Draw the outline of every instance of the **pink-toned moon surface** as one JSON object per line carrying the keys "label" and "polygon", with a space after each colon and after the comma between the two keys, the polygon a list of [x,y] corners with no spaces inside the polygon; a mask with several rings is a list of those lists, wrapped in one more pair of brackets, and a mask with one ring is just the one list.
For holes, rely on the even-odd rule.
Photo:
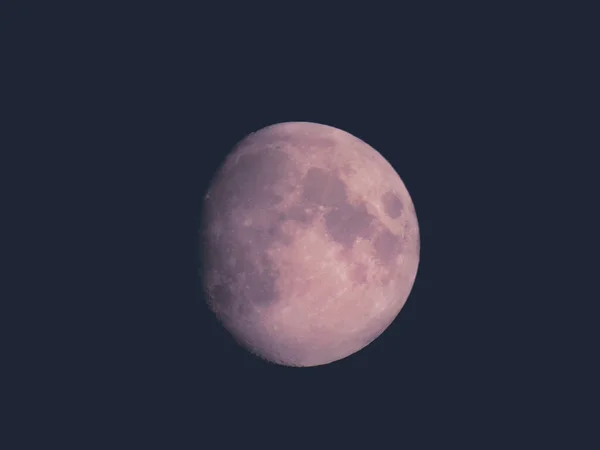
{"label": "pink-toned moon surface", "polygon": [[347,132],[326,125],[304,122],[290,122],[269,126],[247,136],[231,152],[211,183],[203,205],[203,281],[210,308],[239,343],[255,354],[274,363],[291,366],[316,366],[342,359],[362,349],[379,336],[393,321],[407,300],[416,276],[419,260],[419,228],[412,200],[403,182],[390,164],[372,147]]}

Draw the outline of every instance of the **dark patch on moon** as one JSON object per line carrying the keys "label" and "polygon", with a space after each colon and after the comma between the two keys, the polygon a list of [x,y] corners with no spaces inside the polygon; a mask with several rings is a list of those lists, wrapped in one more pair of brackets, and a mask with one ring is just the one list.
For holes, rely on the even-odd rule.
{"label": "dark patch on moon", "polygon": [[392,265],[395,261],[396,257],[402,252],[402,246],[400,238],[387,229],[384,229],[378,234],[373,243],[373,246],[375,250],[375,255],[380,262],[386,265]]}
{"label": "dark patch on moon", "polygon": [[[240,313],[253,311],[248,305],[269,306],[279,299],[276,284],[279,275],[267,252],[277,242],[289,243],[291,239],[282,232],[282,225],[285,219],[277,210],[277,205],[284,199],[273,190],[278,186],[293,178],[293,166],[288,156],[279,150],[265,149],[255,153],[242,153],[237,157],[233,155],[216,182],[206,202],[205,217],[207,224],[215,220],[218,225],[218,233],[205,239],[205,255],[206,263],[209,268],[218,272],[221,280],[229,280],[219,286],[212,286],[212,297],[216,307],[229,313],[236,311]],[[245,219],[251,219],[251,225],[244,224]]]}
{"label": "dark patch on moon", "polygon": [[207,290],[209,302],[214,311],[223,312],[228,316],[235,317],[248,317],[252,311],[250,303],[244,301],[240,301],[240,297],[232,280],[222,280],[220,283],[208,286],[207,285]]}
{"label": "dark patch on moon", "polygon": [[206,256],[210,268],[217,271],[221,280],[220,284],[209,288],[216,307],[228,312],[250,310],[241,303],[250,303],[260,306],[267,306],[277,301],[279,297],[276,287],[276,281],[279,275],[274,265],[268,256],[266,251],[273,239],[263,230],[238,227],[237,229],[229,229],[224,231],[219,238],[212,243],[207,243],[208,251]]}
{"label": "dark patch on moon", "polygon": [[264,253],[260,256],[256,253],[251,251],[243,252],[249,255],[242,258],[245,263],[240,273],[242,276],[240,287],[244,295],[245,300],[259,306],[268,306],[278,299],[276,288],[276,281],[279,275],[268,258]]}
{"label": "dark patch on moon", "polygon": [[347,248],[351,248],[358,237],[368,238],[371,234],[371,225],[373,221],[373,216],[367,210],[365,204],[355,205],[345,202],[338,206],[333,208],[325,214],[325,223],[327,231],[333,240],[341,244]]}
{"label": "dark patch on moon", "polygon": [[267,229],[265,231],[259,230],[260,235],[265,246],[271,246],[276,243],[281,243],[285,245],[289,245],[292,243],[292,239],[289,235],[285,233],[283,229],[283,225],[284,219],[280,218],[271,222]]}
{"label": "dark patch on moon", "polygon": [[290,207],[287,211],[287,217],[292,220],[302,225],[307,225],[311,223],[314,218],[314,212],[308,212],[307,207],[301,204]]}
{"label": "dark patch on moon", "polygon": [[351,248],[358,237],[368,238],[371,233],[371,225],[374,218],[367,210],[365,204],[353,205],[348,201],[346,184],[335,174],[320,168],[310,168],[302,182],[302,198],[304,203],[324,206],[331,209],[325,213],[325,223],[327,231],[332,239],[347,248]]}
{"label": "dark patch on moon", "polygon": [[388,191],[383,195],[381,199],[386,213],[390,218],[395,219],[401,216],[404,207],[402,202],[399,197],[392,192]]}
{"label": "dark patch on moon", "polygon": [[303,189],[302,196],[304,200],[308,202],[325,206],[336,206],[342,203],[345,203],[347,199],[346,186],[343,181],[333,174],[322,169],[318,168],[310,168],[305,176],[303,180]]}
{"label": "dark patch on moon", "polygon": [[211,305],[218,309],[225,307],[225,309],[230,309],[233,305],[235,298],[233,294],[230,289],[230,284],[218,284],[206,287],[208,292]]}
{"label": "dark patch on moon", "polygon": [[281,151],[272,149],[265,149],[256,153],[243,153],[238,156],[233,155],[229,166],[224,173],[219,175],[220,179],[212,195],[223,203],[223,208],[234,208],[241,206],[247,209],[259,209],[272,207],[278,204],[284,199],[274,191],[275,186],[288,176],[292,170],[292,164],[288,155]]}
{"label": "dark patch on moon", "polygon": [[261,217],[263,223],[259,223],[254,227],[259,235],[260,240],[267,244],[282,237],[282,231],[281,227],[283,223],[287,218],[286,214],[282,213],[273,212],[263,213]]}

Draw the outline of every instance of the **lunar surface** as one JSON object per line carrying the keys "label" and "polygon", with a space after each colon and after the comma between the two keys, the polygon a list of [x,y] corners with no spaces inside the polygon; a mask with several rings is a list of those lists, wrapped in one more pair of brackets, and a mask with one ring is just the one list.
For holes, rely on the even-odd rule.
{"label": "lunar surface", "polygon": [[407,300],[416,276],[419,260],[419,228],[412,200],[403,182],[390,164],[372,147],[347,132],[325,125],[303,122],[291,122],[269,126],[249,135],[233,149],[215,176],[204,199],[202,217],[203,281],[209,305],[223,325],[241,345],[262,358],[278,364],[292,366],[313,366],[326,364],[347,357],[368,345],[391,324]]}

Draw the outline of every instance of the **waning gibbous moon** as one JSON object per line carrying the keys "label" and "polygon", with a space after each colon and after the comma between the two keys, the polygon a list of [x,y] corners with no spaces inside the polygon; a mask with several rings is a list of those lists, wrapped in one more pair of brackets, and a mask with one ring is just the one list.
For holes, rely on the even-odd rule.
{"label": "waning gibbous moon", "polygon": [[413,203],[406,187],[394,169],[375,149],[347,132],[326,125],[304,122],[290,122],[268,126],[246,137],[230,153],[214,178],[204,199],[202,217],[203,281],[209,305],[223,325],[241,345],[260,357],[278,364],[292,366],[316,366],[342,359],[362,349],[379,336],[393,321],[407,300],[415,279],[419,262],[419,228]]}

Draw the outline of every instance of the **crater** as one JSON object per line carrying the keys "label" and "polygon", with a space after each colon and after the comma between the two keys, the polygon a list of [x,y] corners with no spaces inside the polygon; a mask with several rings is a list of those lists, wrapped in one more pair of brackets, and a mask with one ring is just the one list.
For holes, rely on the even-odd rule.
{"label": "crater", "polygon": [[381,200],[384,207],[385,212],[390,218],[395,219],[401,216],[404,208],[403,203],[397,195],[390,191],[388,191],[382,196]]}

